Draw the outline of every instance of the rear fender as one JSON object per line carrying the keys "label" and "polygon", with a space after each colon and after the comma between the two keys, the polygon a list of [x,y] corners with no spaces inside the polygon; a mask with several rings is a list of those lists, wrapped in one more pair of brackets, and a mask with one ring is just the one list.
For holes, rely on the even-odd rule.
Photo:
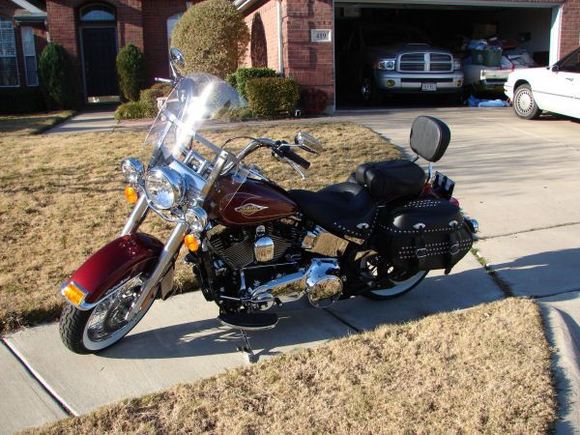
{"label": "rear fender", "polygon": [[[142,233],[137,233],[120,237],[104,246],[88,258],[72,275],[70,280],[65,283],[66,286],[71,282],[85,293],[84,299],[77,307],[82,310],[90,309],[104,296],[107,291],[125,279],[137,273],[145,272],[154,268],[157,263],[164,245],[155,237]],[[166,275],[172,276],[173,265]],[[164,278],[165,285],[162,287],[168,287]]]}

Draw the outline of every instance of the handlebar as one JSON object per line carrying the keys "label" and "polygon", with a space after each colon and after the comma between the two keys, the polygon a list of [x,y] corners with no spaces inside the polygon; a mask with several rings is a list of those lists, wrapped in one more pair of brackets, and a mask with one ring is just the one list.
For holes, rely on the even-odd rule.
{"label": "handlebar", "polygon": [[278,150],[283,157],[294,162],[306,170],[309,169],[310,165],[311,165],[309,161],[303,158],[288,147],[288,145],[282,145],[278,147]]}

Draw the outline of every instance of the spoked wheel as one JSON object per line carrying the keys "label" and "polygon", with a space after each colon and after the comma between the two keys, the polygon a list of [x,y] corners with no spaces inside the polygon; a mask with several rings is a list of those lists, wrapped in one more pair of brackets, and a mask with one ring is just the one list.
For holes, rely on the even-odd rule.
{"label": "spoked wheel", "polygon": [[70,350],[76,353],[93,353],[107,348],[122,339],[144,316],[154,301],[153,297],[149,298],[136,313],[129,317],[129,313],[133,305],[137,300],[143,285],[147,278],[140,273],[123,281],[110,289],[105,295],[115,292],[112,296],[104,298],[102,302],[92,309],[87,311],[82,311],[68,304],[63,310],[59,326],[62,341]]}
{"label": "spoked wheel", "polygon": [[361,277],[372,283],[372,287],[367,290],[363,295],[369,298],[377,300],[386,300],[398,297],[408,292],[418,285],[427,275],[428,271],[415,271],[411,272],[398,270],[392,266],[379,254],[371,250],[361,258],[359,264]]}

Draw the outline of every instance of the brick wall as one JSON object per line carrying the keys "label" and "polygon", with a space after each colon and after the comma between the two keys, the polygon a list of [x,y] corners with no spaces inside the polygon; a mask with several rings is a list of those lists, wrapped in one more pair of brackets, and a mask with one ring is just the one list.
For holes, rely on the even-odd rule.
{"label": "brick wall", "polygon": [[333,104],[334,96],[334,54],[333,43],[329,42],[317,43],[310,42],[310,30],[315,29],[333,29],[332,37],[334,40],[333,17],[333,0],[287,0],[287,9],[286,13],[287,19],[284,23],[285,37],[285,63],[287,67],[286,75],[297,80],[301,85],[322,91],[327,94],[329,106]]}
{"label": "brick wall", "polygon": [[571,51],[580,45],[580,0],[567,0],[564,4],[562,18],[562,28],[560,38],[560,57]]}
{"label": "brick wall", "polygon": [[175,14],[185,12],[186,8],[186,4],[185,0],[143,0],[143,24],[145,31],[143,36],[145,48],[144,52],[146,61],[148,79],[152,85],[154,77],[169,77],[168,51],[167,24],[167,19]]}
{"label": "brick wall", "polygon": [[[267,67],[278,70],[279,63],[278,54],[278,41],[277,18],[277,4],[276,0],[270,0],[260,6],[245,17],[245,20],[249,30],[252,31],[252,24],[256,14],[259,14],[264,26],[267,57]],[[250,43],[244,59],[242,65],[247,67],[252,66],[251,58]],[[285,13],[285,4],[286,0],[282,0],[282,16],[283,22],[287,20]]]}

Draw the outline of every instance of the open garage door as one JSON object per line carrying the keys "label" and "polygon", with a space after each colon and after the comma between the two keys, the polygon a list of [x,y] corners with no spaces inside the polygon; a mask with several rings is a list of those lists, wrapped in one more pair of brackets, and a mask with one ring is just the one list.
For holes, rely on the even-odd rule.
{"label": "open garage door", "polygon": [[[428,99],[430,104],[438,100],[444,103],[460,100],[459,92],[466,88],[470,93],[476,85],[492,92],[500,90],[509,70],[522,66],[516,61],[508,63],[502,56],[524,53],[528,67],[530,61],[541,67],[556,61],[558,56],[559,24],[559,3],[496,2],[482,1],[452,2],[453,4],[424,0],[404,4],[378,0],[359,2],[335,0],[335,76],[337,104],[338,108],[381,103],[390,100],[390,96],[404,94],[415,100]],[[496,48],[503,47],[503,52],[473,49],[473,40],[487,40]],[[394,104],[401,101],[400,95]]]}

